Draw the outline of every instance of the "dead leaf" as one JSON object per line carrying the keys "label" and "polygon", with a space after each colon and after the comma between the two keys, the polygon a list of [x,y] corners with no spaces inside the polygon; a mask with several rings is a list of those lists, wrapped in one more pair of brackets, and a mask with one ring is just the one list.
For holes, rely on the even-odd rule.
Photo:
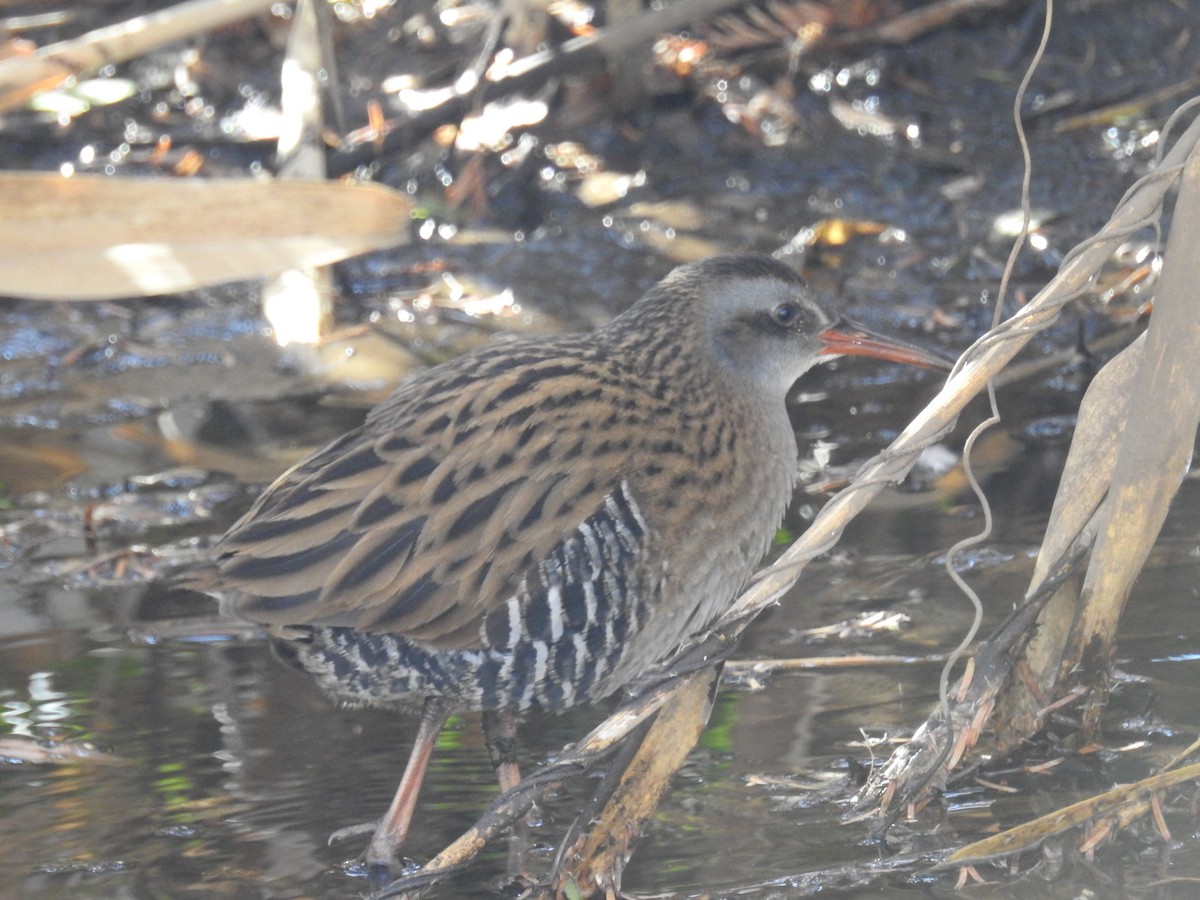
{"label": "dead leaf", "polygon": [[48,173],[0,173],[0,286],[0,294],[34,299],[99,300],[171,293],[231,281],[251,279],[298,267],[326,265],[357,254],[405,243],[412,203],[406,196],[377,184],[226,179],[127,179],[82,175],[67,178]]}

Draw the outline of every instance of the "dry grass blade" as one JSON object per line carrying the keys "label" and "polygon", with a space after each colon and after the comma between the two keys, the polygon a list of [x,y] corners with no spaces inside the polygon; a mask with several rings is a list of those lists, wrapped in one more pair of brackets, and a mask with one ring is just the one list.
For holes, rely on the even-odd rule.
{"label": "dry grass blade", "polygon": [[887,666],[905,666],[944,663],[946,657],[941,655],[914,656],[892,655],[856,654],[849,655],[822,657],[805,657],[781,659],[736,660],[726,664],[725,669],[728,675],[736,677],[747,677],[781,672],[847,668]]}
{"label": "dry grass blade", "polygon": [[1200,412],[1200,329],[1191,290],[1200,274],[1192,250],[1200,236],[1200,155],[1193,154],[1184,170],[1152,319],[1145,338],[1112,361],[1088,392],[1035,573],[1035,584],[1048,560],[1077,533],[1083,522],[1094,516],[1097,535],[1092,558],[1081,591],[1070,591],[1052,601],[1040,618],[1037,631],[1022,660],[1025,678],[1011,682],[1003,696],[999,749],[1015,745],[1039,728],[1044,704],[1080,683],[1094,692],[1084,711],[1085,734],[1094,728],[1103,702],[1102,686],[1119,619],[1131,587],[1143,565],[1191,459]]}
{"label": "dry grass blade", "polygon": [[655,811],[673,776],[700,737],[711,713],[719,674],[710,669],[691,673],[679,686],[671,703],[659,712],[633,758],[621,774],[620,782],[587,834],[570,848],[555,878],[554,896],[591,896],[602,892],[611,895],[620,889],[621,874],[634,843]]}
{"label": "dry grass blade", "polygon": [[[1032,576],[1029,594],[1040,589],[1052,567],[1072,545],[1082,542],[1092,547],[1100,525],[1101,509],[1111,485],[1121,439],[1129,412],[1130,390],[1143,359],[1144,335],[1107,363],[1094,377],[1081,402],[1073,438]],[[1003,687],[996,724],[998,752],[1017,745],[1040,727],[1055,684],[1060,659],[1075,623],[1079,590],[1078,578],[1064,582],[1039,616],[1036,629],[1022,655],[1022,678]]]}
{"label": "dry grass blade", "polygon": [[974,863],[1016,853],[1036,846],[1046,839],[1090,822],[1109,817],[1116,817],[1127,823],[1132,817],[1130,807],[1136,807],[1132,812],[1140,815],[1150,811],[1150,797],[1157,792],[1200,777],[1200,762],[1177,770],[1148,777],[1133,784],[1120,786],[961,848],[939,862],[934,868],[941,869]]}
{"label": "dry grass blade", "polygon": [[1194,251],[1200,243],[1200,153],[1193,153],[1184,168],[1153,314],[1146,336],[1142,363],[1131,386],[1128,421],[1122,434],[1111,485],[1104,505],[1097,543],[1082,591],[1083,606],[1059,670],[1060,678],[1082,663],[1084,680],[1098,676],[1095,666],[1106,666],[1115,642],[1117,623],[1133,582],[1143,566],[1191,461],[1200,419],[1200,320],[1194,300],[1194,287],[1200,280],[1200,265]]}
{"label": "dry grass blade", "polygon": [[365,252],[404,243],[412,204],[408,197],[379,185],[227,179],[174,179],[140,180],[82,176],[64,178],[55,174],[0,173],[0,210],[19,210],[0,214],[0,295],[39,299],[96,300],[170,293],[224,282],[261,277],[290,267],[324,265]]}
{"label": "dry grass blade", "polygon": [[273,6],[276,0],[193,0],[165,10],[137,17],[115,25],[95,30],[79,37],[42,48],[32,55],[0,60],[0,113],[20,106],[37,92],[54,88],[67,79],[106,65],[123,62],[174,41],[246,18]]}
{"label": "dry grass blade", "polygon": [[1061,556],[1093,515],[1108,491],[1128,413],[1130,387],[1143,358],[1144,334],[1105,365],[1090,383],[1079,408],[1072,441],[1036,563],[1030,589],[1036,589],[1050,568]]}

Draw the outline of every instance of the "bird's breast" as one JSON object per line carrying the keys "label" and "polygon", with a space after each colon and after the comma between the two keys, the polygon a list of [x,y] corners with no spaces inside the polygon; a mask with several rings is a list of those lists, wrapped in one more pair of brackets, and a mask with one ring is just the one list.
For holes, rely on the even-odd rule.
{"label": "bird's breast", "polygon": [[676,436],[674,444],[692,447],[690,455],[667,451],[660,458],[649,460],[638,477],[631,479],[633,495],[638,498],[656,542],[663,575],[661,596],[647,623],[644,636],[632,642],[630,654],[644,656],[644,664],[653,662],[711,623],[731,604],[767,552],[792,496],[796,472],[796,443],[784,411],[774,418],[744,408],[735,415],[710,414],[707,418],[692,422]]}

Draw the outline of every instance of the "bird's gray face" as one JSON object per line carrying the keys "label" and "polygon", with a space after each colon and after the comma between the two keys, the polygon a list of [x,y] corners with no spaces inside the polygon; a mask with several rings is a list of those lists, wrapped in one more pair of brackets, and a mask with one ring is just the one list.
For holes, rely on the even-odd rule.
{"label": "bird's gray face", "polygon": [[858,323],[833,313],[811,295],[804,283],[790,274],[785,278],[765,276],[719,278],[701,290],[709,333],[719,364],[743,380],[747,379],[768,396],[785,397],[793,384],[815,364],[842,356],[862,356],[927,368],[950,369],[949,362],[936,353],[889,336],[874,333]]}
{"label": "bird's gray face", "polygon": [[815,298],[799,275],[771,257],[751,255],[713,257],[679,267],[625,313],[607,326],[612,338],[653,354],[673,349],[699,348],[699,353],[690,357],[694,375],[702,379],[715,375],[750,390],[743,395],[782,403],[793,384],[816,363],[844,355],[857,355],[933,368],[950,368],[947,362],[929,351],[870,331],[831,312]]}
{"label": "bird's gray face", "polygon": [[769,277],[735,278],[714,281],[704,289],[707,324],[718,362],[740,379],[748,379],[770,395],[784,398],[794,382],[816,363],[829,358],[823,334],[835,325],[837,318],[810,295],[800,282],[792,280],[784,281]]}

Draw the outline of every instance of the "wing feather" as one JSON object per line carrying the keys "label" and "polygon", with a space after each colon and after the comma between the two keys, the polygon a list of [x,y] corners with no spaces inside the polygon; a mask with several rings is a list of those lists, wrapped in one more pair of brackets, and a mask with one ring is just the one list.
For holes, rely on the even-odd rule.
{"label": "wing feather", "polygon": [[[268,624],[341,624],[365,630],[402,633],[435,645],[482,646],[482,623],[520,592],[529,597],[545,595],[550,561],[568,545],[587,551],[579,531],[591,517],[602,514],[634,464],[630,453],[597,454],[582,462],[589,430],[599,425],[586,415],[586,405],[612,373],[586,342],[571,350],[567,365],[561,348],[514,342],[467,356],[407,383],[367,417],[365,424],[285,473],[221,541],[215,553],[223,581],[242,595],[238,609]],[[612,560],[628,567],[641,557],[614,547]]]}

